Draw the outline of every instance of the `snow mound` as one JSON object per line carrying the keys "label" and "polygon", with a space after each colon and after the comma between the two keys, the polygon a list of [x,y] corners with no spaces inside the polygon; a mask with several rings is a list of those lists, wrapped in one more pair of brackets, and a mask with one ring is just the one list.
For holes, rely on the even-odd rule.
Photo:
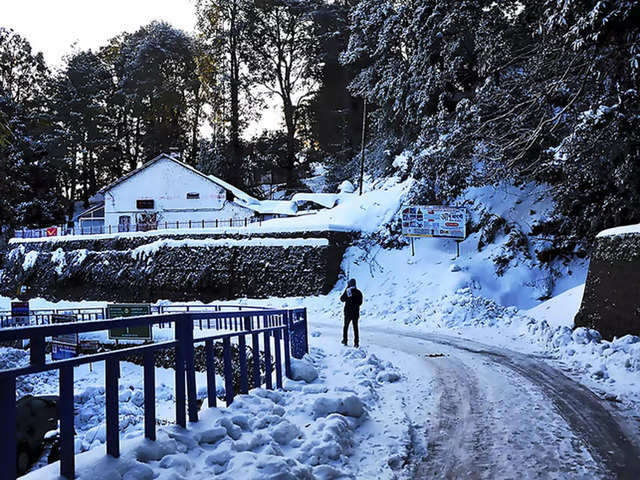
{"label": "snow mound", "polygon": [[317,370],[307,357],[303,359],[299,360],[300,359],[291,358],[291,368],[292,380],[303,381],[307,383],[311,383],[318,378],[318,372]]}

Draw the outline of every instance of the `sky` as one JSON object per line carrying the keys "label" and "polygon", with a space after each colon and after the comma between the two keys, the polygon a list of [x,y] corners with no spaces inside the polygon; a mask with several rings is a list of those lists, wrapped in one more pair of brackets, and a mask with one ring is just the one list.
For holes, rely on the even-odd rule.
{"label": "sky", "polygon": [[0,26],[13,29],[30,42],[35,51],[42,51],[48,64],[53,67],[63,64],[63,56],[72,51],[72,44],[76,43],[78,49],[96,49],[103,45],[111,38],[124,31],[134,32],[141,26],[155,20],[165,20],[174,26],[189,32],[194,32],[196,19],[193,0],[0,0]]}
{"label": "sky", "polygon": [[[125,31],[132,32],[154,20],[164,20],[176,27],[191,33],[195,31],[196,17],[194,0],[0,0],[0,26],[12,29],[28,40],[34,50],[43,52],[47,64],[52,68],[61,67],[64,63],[64,56],[75,50],[97,49],[106,44],[108,40]],[[247,138],[265,129],[272,130],[279,128],[282,117],[277,107],[271,102],[257,122],[252,122],[244,133]],[[203,129],[203,134],[208,136],[210,130],[206,125]]]}

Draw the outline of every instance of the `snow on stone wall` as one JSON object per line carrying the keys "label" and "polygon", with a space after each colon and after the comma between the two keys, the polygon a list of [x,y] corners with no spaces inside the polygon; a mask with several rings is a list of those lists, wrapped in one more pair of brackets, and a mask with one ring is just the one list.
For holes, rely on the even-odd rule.
{"label": "snow on stone wall", "polygon": [[343,253],[351,237],[347,234],[311,232],[296,238],[280,236],[246,238],[179,236],[175,238],[84,240],[54,244],[44,243],[27,243],[14,246],[8,256],[0,284],[1,291],[10,296],[22,284],[28,285],[32,295],[54,300],[91,300],[139,302],[163,299],[178,301],[231,299],[243,297],[262,298],[274,296],[280,297],[324,294],[331,290],[337,280]]}

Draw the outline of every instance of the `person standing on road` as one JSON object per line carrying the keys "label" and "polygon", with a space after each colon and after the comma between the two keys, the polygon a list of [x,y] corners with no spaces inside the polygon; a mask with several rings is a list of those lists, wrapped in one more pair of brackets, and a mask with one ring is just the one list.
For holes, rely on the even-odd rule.
{"label": "person standing on road", "polygon": [[340,299],[344,304],[344,323],[342,344],[347,346],[348,340],[348,332],[349,324],[352,323],[354,332],[354,345],[357,349],[359,346],[359,335],[358,322],[360,314],[360,307],[363,301],[363,296],[361,291],[356,288],[356,279],[350,279],[346,289],[340,298]]}

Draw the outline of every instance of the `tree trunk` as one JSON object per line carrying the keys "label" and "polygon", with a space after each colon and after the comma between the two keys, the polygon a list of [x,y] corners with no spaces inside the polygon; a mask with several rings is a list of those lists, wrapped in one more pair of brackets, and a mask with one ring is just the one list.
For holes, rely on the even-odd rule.
{"label": "tree trunk", "polygon": [[238,44],[236,19],[237,15],[237,2],[234,0],[233,9],[231,13],[230,24],[230,36],[229,40],[231,69],[230,70],[230,96],[231,118],[231,128],[230,133],[231,139],[231,165],[228,173],[232,184],[236,186],[241,186],[242,156],[242,148],[240,140],[240,117],[239,94],[240,72],[238,54]]}
{"label": "tree trunk", "polygon": [[283,104],[284,113],[287,132],[287,151],[285,168],[287,173],[287,187],[295,187],[299,183],[295,169],[295,158],[296,154],[295,141],[296,128],[295,119],[295,109],[289,97],[285,97]]}

